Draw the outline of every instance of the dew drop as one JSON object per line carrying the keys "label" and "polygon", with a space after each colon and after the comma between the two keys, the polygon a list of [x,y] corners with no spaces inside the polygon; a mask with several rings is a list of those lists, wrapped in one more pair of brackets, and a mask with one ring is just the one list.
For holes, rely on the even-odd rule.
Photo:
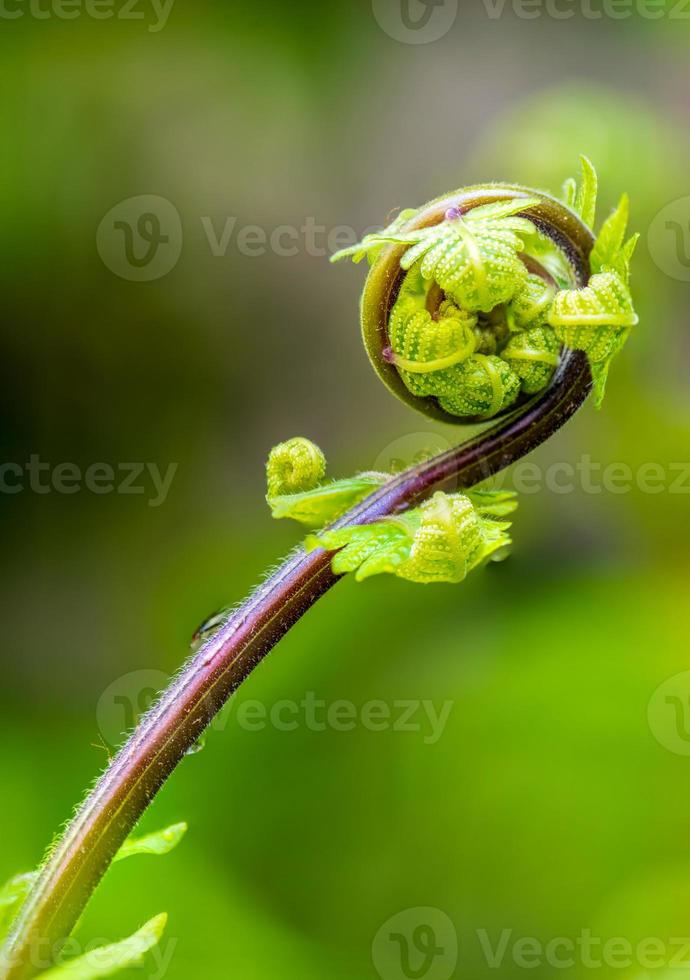
{"label": "dew drop", "polygon": [[197,652],[203,645],[208,640],[220,630],[229,617],[232,610],[231,607],[225,607],[212,615],[203,622],[193,634],[190,646],[193,653]]}
{"label": "dew drop", "polygon": [[197,754],[202,751],[205,747],[206,743],[206,734],[204,733],[185,751],[185,756],[192,756]]}

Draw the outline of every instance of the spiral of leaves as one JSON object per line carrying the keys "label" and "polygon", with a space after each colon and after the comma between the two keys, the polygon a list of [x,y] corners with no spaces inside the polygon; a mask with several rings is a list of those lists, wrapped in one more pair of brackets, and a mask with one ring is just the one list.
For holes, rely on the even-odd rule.
{"label": "spiral of leaves", "polygon": [[[529,216],[541,199],[524,195],[518,199],[495,201],[465,211],[449,206],[439,222],[421,227],[415,225],[416,210],[405,210],[384,231],[366,236],[359,244],[334,255],[334,261],[351,255],[357,262],[366,255],[376,264],[387,246],[399,246],[402,278],[388,318],[388,345],[380,355],[394,367],[407,391],[419,400],[420,410],[431,400],[449,420],[476,421],[491,418],[511,408],[521,396],[533,396],[547,388],[560,361],[562,346],[586,352],[594,373],[596,402],[600,404],[611,360],[620,349],[636,320],[629,289],[629,265],[638,236],[623,244],[628,218],[627,196],[603,225],[592,255],[592,280],[588,287],[576,289],[561,272],[563,256]],[[598,181],[593,165],[583,156],[581,184],[569,179],[564,188],[565,203],[590,227],[595,222]]]}

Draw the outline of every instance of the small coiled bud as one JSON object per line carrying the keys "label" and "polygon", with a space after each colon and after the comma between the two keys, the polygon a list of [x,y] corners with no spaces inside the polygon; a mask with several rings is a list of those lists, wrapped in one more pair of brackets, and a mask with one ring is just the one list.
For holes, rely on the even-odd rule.
{"label": "small coiled bud", "polygon": [[266,467],[268,491],[269,498],[287,494],[292,494],[310,490],[317,486],[324,477],[326,470],[325,456],[317,445],[303,437],[296,437],[278,445],[271,450]]}
{"label": "small coiled bud", "polygon": [[552,329],[547,326],[538,326],[513,334],[502,352],[502,357],[520,379],[522,391],[528,394],[534,394],[542,390],[549,382],[559,362],[560,343]]}
{"label": "small coiled bud", "polygon": [[585,351],[594,363],[604,361],[619,349],[621,336],[638,322],[628,288],[622,279],[615,273],[602,273],[592,277],[588,286],[581,290],[562,291],[556,298],[549,320],[559,339],[571,348]]}
{"label": "small coiled bud", "polygon": [[624,279],[616,272],[602,272],[593,276],[585,289],[563,291],[558,294],[553,305],[549,321],[559,339],[569,347],[586,352],[592,369],[595,388],[594,396],[597,406],[602,401],[611,360],[624,344],[632,327],[638,323],[629,289]]}
{"label": "small coiled bud", "polygon": [[559,340],[571,348],[584,351],[588,357],[593,375],[595,404],[599,407],[602,402],[611,361],[620,350],[638,321],[629,287],[630,263],[639,239],[637,234],[625,241],[629,217],[629,201],[627,195],[623,195],[616,210],[606,219],[595,241],[590,258],[592,276],[587,286],[581,289],[563,290],[557,294],[549,315],[549,321]]}
{"label": "small coiled bud", "polygon": [[326,459],[319,447],[306,438],[296,437],[273,448],[266,465],[268,489],[266,498],[274,518],[290,518],[310,528],[322,528],[387,481],[390,476],[379,473],[364,473],[350,479],[324,482],[326,471]]}
{"label": "small coiled bud", "polygon": [[534,274],[530,274],[521,290],[516,294],[511,303],[508,312],[508,323],[511,331],[518,332],[547,324],[549,312],[556,294],[556,287],[540,276]]}
{"label": "small coiled bud", "polygon": [[453,368],[474,354],[476,344],[475,329],[478,317],[461,310],[451,302],[445,300],[439,307],[436,318],[426,309],[429,287],[418,270],[410,275],[392,311],[390,323],[390,360],[396,367],[409,391],[420,396],[436,395],[452,384]]}
{"label": "small coiled bud", "polygon": [[490,418],[509,407],[515,402],[520,392],[520,377],[501,356],[476,354],[455,369],[455,384],[449,387],[445,394],[438,393],[438,403],[449,415],[481,419]]}

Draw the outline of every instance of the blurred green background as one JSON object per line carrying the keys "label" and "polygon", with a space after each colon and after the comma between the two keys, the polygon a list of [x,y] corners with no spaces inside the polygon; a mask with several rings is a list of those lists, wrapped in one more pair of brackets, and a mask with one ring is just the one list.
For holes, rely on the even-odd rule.
{"label": "blurred green background", "polygon": [[[586,151],[600,168],[602,218],[627,189],[642,239],[633,274],[641,324],[613,369],[603,411],[589,407],[532,458],[542,475],[538,492],[522,495],[512,559],[457,586],[416,587],[398,581],[342,582],[297,626],[246,684],[203,752],[187,759],[144,820],[146,830],[187,819],[191,832],[173,856],[118,865],[101,887],[81,927],[84,937],[126,935],[161,908],[170,911],[167,978],[366,978],[523,976],[513,943],[528,936],[544,945],[560,937],[657,938],[671,959],[670,938],[690,936],[690,729],[681,723],[690,703],[689,507],[688,237],[685,254],[669,252],[663,207],[690,231],[688,12],[669,2],[659,18],[592,16],[602,5],[558,4],[572,19],[463,1],[442,37],[410,44],[409,17],[444,17],[455,8],[353,0],[303,7],[271,0],[256,5],[177,0],[164,27],[142,0],[143,20],[39,19],[24,5],[6,0],[24,16],[0,23],[0,215],[2,461],[25,465],[33,454],[51,466],[138,463],[178,467],[161,506],[144,475],[141,494],[38,491],[0,492],[4,568],[0,767],[0,878],[33,865],[99,768],[143,688],[183,662],[193,629],[214,608],[239,600],[298,539],[297,529],[272,522],[263,500],[265,453],[280,439],[303,433],[323,445],[335,476],[414,456],[459,438],[463,431],[429,423],[389,397],[368,366],[358,336],[357,307],[363,269],[328,266],[325,230],[313,248],[298,231],[295,252],[238,246],[241,228],[366,228],[453,187],[488,179],[522,181],[557,191]],[[300,701],[310,694],[326,703],[415,700],[453,703],[446,727],[433,745],[426,731],[312,729],[250,731],[236,719],[242,701]],[[183,231],[179,261],[168,274],[147,283],[122,277],[106,266],[97,248],[97,229],[109,209],[140,194],[162,196],[178,211]],[[408,909],[407,924],[428,919],[445,912],[460,940],[457,969],[442,956],[427,975],[406,971],[379,937],[389,919]],[[592,488],[549,467],[584,457],[604,469],[614,463],[630,467],[632,478]],[[532,976],[592,974],[577,951],[571,967],[537,957]],[[644,965],[637,956],[598,969],[603,976],[637,977]],[[510,938],[499,967],[488,963],[479,935],[496,947],[506,929]],[[657,464],[655,493],[637,479],[647,464]],[[210,247],[229,219],[236,219],[225,247]],[[152,961],[131,976],[158,976]]]}

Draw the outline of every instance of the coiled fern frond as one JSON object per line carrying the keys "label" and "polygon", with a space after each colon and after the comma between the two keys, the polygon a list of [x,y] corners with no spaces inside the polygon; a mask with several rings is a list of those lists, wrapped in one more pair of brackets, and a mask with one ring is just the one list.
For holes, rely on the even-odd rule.
{"label": "coiled fern frond", "polygon": [[[362,309],[362,323],[369,354],[379,375],[395,393],[428,415],[450,421],[482,421],[509,410],[520,400],[538,394],[548,386],[561,359],[562,345],[587,351],[595,378],[595,400],[600,404],[610,360],[628,335],[616,327],[629,327],[636,322],[628,292],[625,307],[629,316],[619,325],[616,318],[621,312],[606,293],[620,289],[610,280],[592,281],[590,293],[572,289],[574,282],[568,271],[566,236],[562,247],[545,233],[543,210],[545,197],[521,188],[509,188],[510,196],[491,195],[492,184],[433,201],[425,208],[402,212],[391,225],[332,257],[333,262],[350,255],[358,260],[367,255],[373,261]],[[624,243],[630,205],[624,196],[616,212],[605,221],[590,259],[592,275],[616,276],[626,284],[637,236]],[[598,178],[592,163],[583,156],[581,181],[568,180],[563,191],[575,225],[593,225],[597,209]],[[607,319],[592,321],[595,314],[607,314]]]}
{"label": "coiled fern frond", "polygon": [[326,461],[319,447],[306,438],[298,437],[282,443],[272,449],[268,459],[266,469],[267,473],[268,493],[271,497],[305,491],[316,487],[325,475]]}
{"label": "coiled fern frond", "polygon": [[[387,481],[389,475],[369,472],[347,480],[324,482],[326,470],[326,459],[319,447],[305,437],[296,437],[278,445],[271,450],[267,464],[267,500],[274,518],[290,518],[310,528],[322,528]],[[287,486],[291,492],[283,492]]]}

